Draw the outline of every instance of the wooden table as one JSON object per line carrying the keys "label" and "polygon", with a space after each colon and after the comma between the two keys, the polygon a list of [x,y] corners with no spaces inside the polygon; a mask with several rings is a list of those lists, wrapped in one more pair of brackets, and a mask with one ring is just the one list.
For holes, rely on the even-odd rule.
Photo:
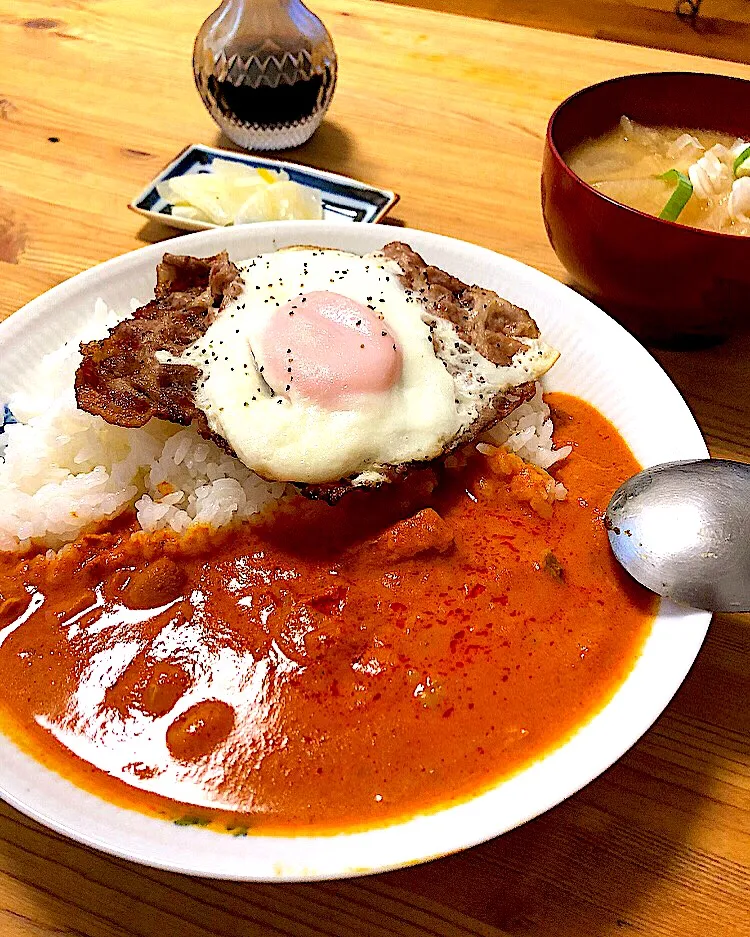
{"label": "wooden table", "polygon": [[[305,885],[251,885],[196,881],[119,862],[59,838],[5,806],[0,807],[0,934],[4,937],[71,935],[94,937],[260,935],[523,935],[527,937],[593,937],[634,934],[695,937],[750,935],[750,618],[718,615],[693,672],[655,727],[612,769],[569,801],[524,827],[462,854],[400,872],[340,883]],[[398,190],[402,197],[393,220],[481,243],[565,279],[545,236],[539,207],[538,182],[544,127],[554,105],[577,87],[630,71],[687,68],[750,77],[750,67],[359,0],[318,0],[312,4],[330,26],[340,57],[340,79],[328,121],[294,158]],[[128,212],[125,204],[184,144],[197,141],[224,144],[194,90],[190,66],[192,39],[213,3],[194,0],[22,0],[0,0],[0,319],[61,280],[113,256],[174,233]],[[750,338],[747,334],[711,351],[658,354],[692,407],[715,456],[750,459]]]}

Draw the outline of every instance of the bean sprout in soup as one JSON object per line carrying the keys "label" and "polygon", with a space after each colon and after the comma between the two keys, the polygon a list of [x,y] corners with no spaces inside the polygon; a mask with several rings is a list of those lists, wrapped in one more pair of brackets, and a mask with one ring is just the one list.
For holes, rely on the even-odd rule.
{"label": "bean sprout in soup", "polygon": [[566,162],[580,178],[610,198],[657,217],[702,229],[750,236],[750,140],[711,131],[641,125],[623,115],[616,128],[603,136],[585,141],[566,153]]}

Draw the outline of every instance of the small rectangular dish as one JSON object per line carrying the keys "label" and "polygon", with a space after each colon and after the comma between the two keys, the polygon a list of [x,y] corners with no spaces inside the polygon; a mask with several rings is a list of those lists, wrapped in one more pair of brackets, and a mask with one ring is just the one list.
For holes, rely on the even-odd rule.
{"label": "small rectangular dish", "polygon": [[377,188],[344,176],[290,162],[268,159],[253,155],[220,149],[199,144],[189,146],[167,165],[128,206],[132,210],[151,219],[187,231],[198,231],[220,226],[209,222],[171,216],[171,205],[157,193],[157,185],[162,181],[184,175],[209,171],[214,159],[230,160],[251,167],[285,171],[292,181],[319,191],[323,205],[323,220],[373,223],[378,221],[398,202],[399,196],[394,192]]}

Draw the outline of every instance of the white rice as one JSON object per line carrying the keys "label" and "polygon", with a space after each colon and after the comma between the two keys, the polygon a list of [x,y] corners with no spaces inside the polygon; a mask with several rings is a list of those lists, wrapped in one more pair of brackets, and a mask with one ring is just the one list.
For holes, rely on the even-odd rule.
{"label": "white rice", "polygon": [[572,450],[571,445],[554,450],[552,438],[553,424],[550,415],[550,410],[543,398],[543,389],[541,383],[537,382],[535,396],[517,408],[505,419],[484,434],[482,440],[495,446],[502,446],[519,456],[523,460],[547,469],[568,456]]}
{"label": "white rice", "polygon": [[7,402],[18,423],[6,426],[0,441],[4,458],[0,463],[0,551],[25,548],[33,541],[56,547],[73,539],[91,523],[115,516],[134,505],[140,526],[148,531],[167,527],[182,533],[193,523],[217,526],[253,515],[284,494],[285,484],[266,482],[196,432],[153,419],[141,429],[127,429],[109,425],[100,418],[77,409],[73,387],[74,373],[80,361],[79,342],[101,337],[120,317],[99,300],[84,332],[42,360],[37,377],[27,382],[35,391],[16,394]]}
{"label": "white rice", "polygon": [[[509,416],[484,434],[477,448],[482,451],[483,444],[489,443],[494,446],[503,446],[524,460],[547,470],[555,464],[568,456],[573,448],[569,445],[555,449],[552,437],[554,427],[551,419],[549,406],[544,402],[542,384],[537,382],[535,396],[512,412]],[[556,500],[564,500],[568,494],[562,482],[557,482],[555,488]]]}
{"label": "white rice", "polygon": [[[27,383],[36,390],[16,394],[7,402],[18,423],[7,425],[0,439],[0,550],[19,550],[36,542],[55,548],[76,538],[91,523],[115,516],[132,505],[143,530],[170,529],[180,534],[196,523],[217,527],[254,515],[284,494],[286,485],[263,480],[211,442],[201,438],[196,432],[153,419],[141,429],[119,428],[77,408],[73,389],[74,373],[80,361],[79,342],[99,338],[121,318],[99,299],[83,333],[43,359],[37,375]],[[507,447],[524,459],[546,468],[567,455],[569,448],[553,451],[551,422],[538,385],[537,395],[484,437],[486,442]]]}

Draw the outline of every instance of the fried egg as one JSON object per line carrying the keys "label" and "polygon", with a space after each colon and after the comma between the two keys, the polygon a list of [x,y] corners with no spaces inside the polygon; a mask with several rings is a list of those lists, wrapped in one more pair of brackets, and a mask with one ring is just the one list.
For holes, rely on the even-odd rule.
{"label": "fried egg", "polygon": [[245,285],[239,296],[224,306],[203,336],[177,357],[159,352],[160,361],[194,365],[200,372],[195,391],[195,404],[204,412],[212,432],[223,438],[242,462],[263,478],[317,485],[349,477],[356,484],[374,483],[382,476],[383,467],[436,458],[477,419],[491,397],[539,377],[555,362],[558,353],[538,339],[521,339],[523,347],[507,366],[497,366],[461,340],[453,324],[429,311],[420,297],[402,286],[398,263],[380,254],[362,256],[338,250],[296,248],[260,255],[238,264]]}

